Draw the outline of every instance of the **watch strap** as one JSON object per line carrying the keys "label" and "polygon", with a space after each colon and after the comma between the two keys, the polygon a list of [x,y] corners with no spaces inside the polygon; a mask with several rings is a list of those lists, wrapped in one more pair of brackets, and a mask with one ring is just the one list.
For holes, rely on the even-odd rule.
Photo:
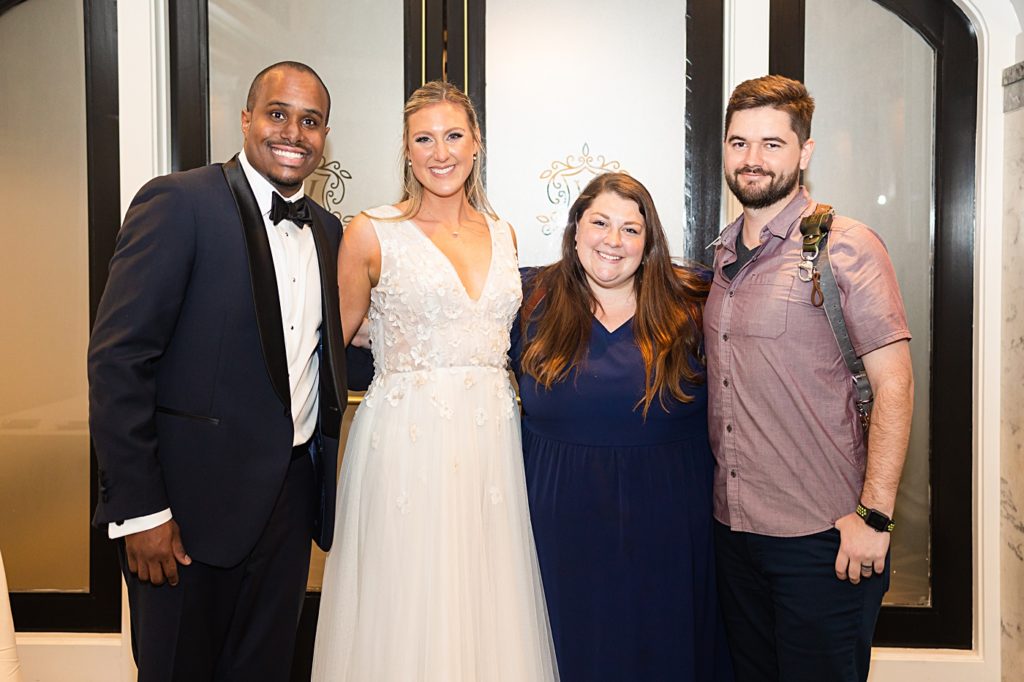
{"label": "watch strap", "polygon": [[858,503],[856,510],[857,515],[861,517],[868,525],[877,531],[882,532],[892,532],[895,527],[894,521],[889,517],[880,511],[870,508],[865,507],[862,503]]}

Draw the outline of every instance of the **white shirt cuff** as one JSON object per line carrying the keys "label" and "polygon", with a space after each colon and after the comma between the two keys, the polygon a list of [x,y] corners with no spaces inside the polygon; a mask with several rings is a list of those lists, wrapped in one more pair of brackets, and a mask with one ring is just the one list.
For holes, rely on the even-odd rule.
{"label": "white shirt cuff", "polygon": [[172,515],[170,507],[161,511],[151,514],[108,524],[108,537],[111,539],[119,538],[127,535],[152,529],[172,519]]}

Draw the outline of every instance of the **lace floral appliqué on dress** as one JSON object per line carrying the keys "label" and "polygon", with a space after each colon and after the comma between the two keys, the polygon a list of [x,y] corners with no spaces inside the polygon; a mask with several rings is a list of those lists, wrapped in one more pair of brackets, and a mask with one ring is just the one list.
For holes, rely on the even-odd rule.
{"label": "lace floral appliqu\u00e9 on dress", "polygon": [[[369,320],[376,375],[354,418],[341,470],[336,540],[326,566],[312,677],[316,682],[527,682],[558,679],[527,505],[517,407],[507,371],[510,326],[523,297],[510,229],[505,222],[490,222],[492,258],[480,299],[470,299],[449,259],[412,223],[373,220],[382,255],[380,282],[371,292]],[[396,216],[397,209],[387,206],[368,212],[371,216]]]}

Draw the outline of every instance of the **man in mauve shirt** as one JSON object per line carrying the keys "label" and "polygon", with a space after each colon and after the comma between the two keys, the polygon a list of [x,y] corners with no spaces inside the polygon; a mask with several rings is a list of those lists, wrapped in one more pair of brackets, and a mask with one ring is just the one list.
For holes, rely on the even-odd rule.
{"label": "man in mauve shirt", "polygon": [[908,325],[893,267],[880,237],[858,221],[836,215],[829,232],[827,246],[854,352],[862,358],[874,393],[869,436],[863,432],[856,410],[854,385],[823,308],[811,303],[812,283],[797,276],[801,255],[800,221],[818,206],[798,182],[815,149],[810,133],[814,102],[801,82],[771,75],[740,84],[730,98],[725,120],[724,171],[727,184],[743,206],[743,215],[725,229],[716,244],[713,284],[704,315],[708,365],[710,434],[716,461],[714,500],[719,589],[738,681],[841,682],[867,679],[873,630],[890,575],[888,558],[895,501],[909,437],[913,397]]}

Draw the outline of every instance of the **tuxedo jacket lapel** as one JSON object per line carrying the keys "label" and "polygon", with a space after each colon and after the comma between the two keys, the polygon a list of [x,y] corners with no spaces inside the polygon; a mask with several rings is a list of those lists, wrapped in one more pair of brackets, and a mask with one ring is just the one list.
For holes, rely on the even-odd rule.
{"label": "tuxedo jacket lapel", "polygon": [[255,198],[236,156],[222,166],[227,183],[234,198],[245,237],[254,304],[264,360],[274,389],[284,406],[290,408],[290,389],[280,304],[273,261],[264,221]]}
{"label": "tuxedo jacket lapel", "polygon": [[320,447],[314,453],[314,474],[318,490],[317,511],[314,515],[313,538],[324,551],[328,551],[332,545],[334,533],[337,453],[341,427],[341,417],[347,403],[347,384],[345,368],[345,354],[341,329],[336,268],[337,251],[322,221],[319,207],[310,206],[313,222],[310,226],[314,240],[320,272],[322,315],[320,346],[320,380],[319,411]]}
{"label": "tuxedo jacket lapel", "polygon": [[322,300],[321,344],[328,352],[321,357],[321,396],[320,407],[322,426],[326,434],[337,439],[340,431],[341,415],[347,402],[347,381],[345,375],[345,356],[339,307],[336,253],[330,246],[330,242],[318,212],[311,207],[313,222],[310,226],[314,238],[319,266]]}

